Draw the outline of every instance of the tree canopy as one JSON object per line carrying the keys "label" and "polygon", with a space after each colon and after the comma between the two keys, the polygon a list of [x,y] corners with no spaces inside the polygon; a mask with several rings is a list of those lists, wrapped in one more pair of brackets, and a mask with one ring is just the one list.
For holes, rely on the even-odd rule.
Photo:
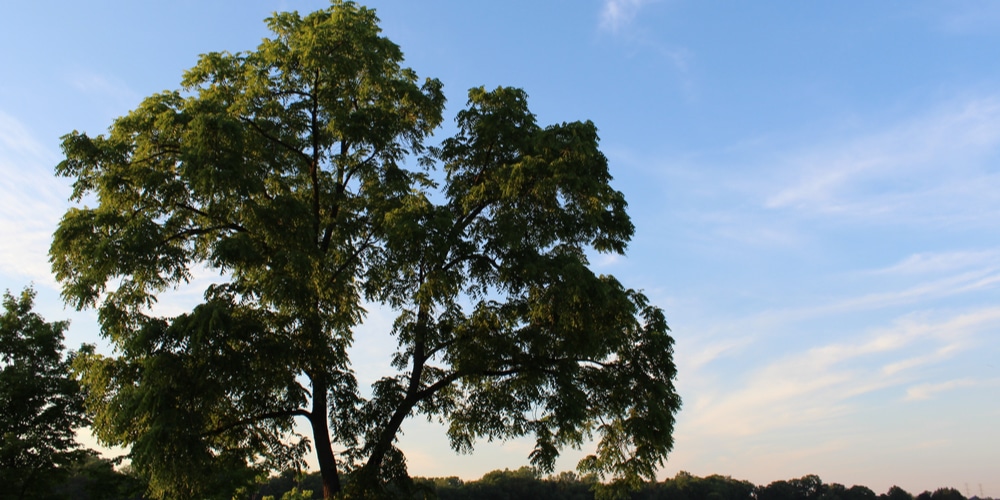
{"label": "tree canopy", "polygon": [[33,310],[34,290],[26,289],[17,298],[8,291],[3,296],[3,313],[0,317],[0,483],[4,491],[0,493],[0,498],[50,498],[53,479],[66,473],[70,465],[84,456],[75,440],[75,430],[88,424],[83,409],[83,397],[78,382],[71,378],[67,360],[63,355],[63,333],[67,325],[63,322],[48,323]]}
{"label": "tree canopy", "polygon": [[[633,232],[623,195],[610,186],[611,176],[593,122],[538,125],[522,89],[471,89],[467,106],[457,114],[458,133],[432,148],[425,143],[443,119],[442,84],[402,66],[402,50],[381,34],[373,10],[336,0],[329,9],[308,14],[277,13],[267,21],[273,35],[252,52],[206,54],[184,76],[181,89],[150,96],[102,135],[67,134],[57,174],[74,179],[74,207],[60,221],[49,255],[65,300],[79,308],[96,307],[103,333],[116,349],[114,357],[84,352],[75,364],[86,387],[96,435],[105,444],[129,446],[133,468],[149,477],[151,492],[159,496],[223,496],[263,471],[299,465],[309,448],[316,452],[326,498],[344,490],[343,472],[350,491],[377,493],[385,483],[408,484],[404,454],[394,445],[403,420],[416,414],[444,420],[454,449],[471,452],[476,440],[534,436],[531,464],[549,473],[562,449],[596,442],[596,450],[579,464],[581,471],[633,485],[654,475],[673,445],[674,415],[681,404],[674,387],[673,342],[662,311],[642,294],[590,269],[587,256],[595,252],[623,253]],[[394,312],[395,370],[360,391],[347,354],[367,302]],[[188,282],[196,265],[218,271],[226,281],[204,289],[204,302],[184,315],[160,318],[150,311],[159,293]],[[296,417],[307,420],[310,436],[296,435]]]}

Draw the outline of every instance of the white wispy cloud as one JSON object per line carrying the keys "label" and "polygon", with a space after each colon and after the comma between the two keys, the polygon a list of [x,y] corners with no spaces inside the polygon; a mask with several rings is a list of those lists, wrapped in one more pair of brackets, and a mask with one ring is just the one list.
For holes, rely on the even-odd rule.
{"label": "white wispy cloud", "polygon": [[[831,323],[862,315],[880,315],[889,326],[855,326],[845,334],[860,336],[850,343],[813,344],[809,353],[810,366],[831,366],[853,358],[897,351],[911,345],[918,339],[939,339],[934,346],[927,346],[918,352],[872,360],[869,370],[879,376],[896,375],[918,367],[943,361],[965,348],[965,335],[990,326],[1000,327],[1000,308],[982,308],[941,319],[942,312],[935,309],[941,301],[961,297],[975,304],[986,294],[995,294],[1000,284],[1000,268],[989,257],[993,250],[915,254],[885,268],[858,274],[861,284],[857,293],[837,298],[825,297],[816,302],[807,302],[799,306],[765,310],[747,315],[707,318],[694,325],[681,323],[678,331],[697,331],[698,335],[678,337],[678,361],[683,378],[698,380],[707,385],[719,370],[728,372],[732,363],[752,363],[745,359],[765,345],[781,345],[789,338],[810,338],[809,330],[818,327],[822,332]],[[690,303],[667,310],[691,309]],[[948,335],[952,340],[942,340]]]}
{"label": "white wispy cloud", "polygon": [[970,378],[961,378],[938,383],[925,383],[913,386],[907,389],[905,401],[917,401],[930,399],[941,393],[964,388],[972,388],[979,387],[996,386],[1000,385],[1000,379],[984,380],[978,380]]}
{"label": "white wispy cloud", "polygon": [[1000,284],[1000,274],[990,268],[970,271],[936,280],[916,284],[906,288],[884,292],[876,292],[833,302],[813,308],[805,308],[797,311],[801,314],[814,317],[820,315],[838,312],[854,312],[915,303],[921,301],[940,298],[992,288]]}
{"label": "white wispy cloud", "polygon": [[[886,291],[873,291],[798,307],[766,310],[748,317],[738,318],[731,323],[720,326],[720,330],[742,331],[751,330],[772,330],[778,328],[785,328],[789,325],[823,318],[903,306],[914,307],[934,300],[990,290],[1000,286],[1000,272],[992,268],[981,268],[892,288]],[[879,283],[868,283],[868,289],[875,289],[879,287]]]}
{"label": "white wispy cloud", "polygon": [[691,71],[692,62],[696,55],[689,49],[664,38],[664,33],[641,29],[637,20],[641,10],[658,0],[604,0],[600,14],[599,29],[612,34],[618,39],[625,42],[625,46],[630,47],[626,57],[633,58],[642,55],[648,64],[655,60],[664,63],[673,72],[682,95],[689,100],[697,98],[697,86]]}
{"label": "white wispy cloud", "polygon": [[0,235],[0,272],[4,279],[16,287],[26,285],[29,280],[42,285],[50,285],[54,283],[50,273],[47,255],[52,233],[67,204],[68,187],[51,173],[59,157],[40,143],[21,122],[0,110]]}
{"label": "white wispy cloud", "polygon": [[624,262],[625,258],[619,254],[609,253],[599,254],[595,256],[591,256],[590,259],[594,267],[604,269],[614,267]]}
{"label": "white wispy cloud", "polygon": [[[906,390],[908,399],[915,399],[958,387],[953,384],[920,383],[921,372],[914,368],[947,361],[974,347],[976,337],[1000,327],[1000,307],[989,307],[938,318],[915,314],[904,315],[890,326],[854,335],[851,340],[815,345],[790,352],[774,360],[760,360],[746,373],[735,376],[741,383],[734,385],[732,378],[723,383],[702,381],[685,408],[688,432],[709,435],[752,436],[774,430],[816,425],[824,426],[855,411],[854,398],[877,391],[913,385]],[[698,363],[686,365],[688,380],[701,378]]]}
{"label": "white wispy cloud", "polygon": [[957,344],[948,344],[936,350],[927,353],[893,362],[886,365],[882,368],[882,372],[887,375],[894,375],[898,373],[945,360],[958,350],[960,346]]}
{"label": "white wispy cloud", "polygon": [[913,254],[888,267],[875,270],[871,274],[915,275],[948,272],[976,268],[984,269],[990,271],[1000,268],[1000,250],[994,249],[987,250],[965,250],[942,252],[922,252]]}
{"label": "white wispy cloud", "polygon": [[715,361],[728,354],[735,352],[752,343],[754,339],[750,336],[743,336],[736,338],[729,338],[710,342],[705,345],[693,346],[693,352],[685,353],[684,357],[677,362],[683,366],[685,372],[690,371],[695,372],[706,365]]}
{"label": "white wispy cloud", "polygon": [[[7,114],[0,110],[0,149],[3,153],[5,160],[11,161],[22,160],[50,160],[55,157],[38,141],[32,135],[16,118]],[[16,175],[17,171],[12,169],[10,173]]]}
{"label": "white wispy cloud", "polygon": [[618,32],[633,21],[639,11],[644,5],[649,4],[651,0],[605,0],[600,15],[600,24],[601,28],[612,32]]}
{"label": "white wispy cloud", "polygon": [[802,212],[871,217],[908,215],[926,222],[928,217],[947,219],[989,216],[993,221],[1000,212],[1000,177],[990,167],[1000,152],[1000,99],[991,96],[968,99],[940,106],[937,110],[862,136],[818,147],[791,157],[782,176],[794,178],[791,182],[779,180],[780,187],[765,199],[764,207],[774,209],[792,209]]}

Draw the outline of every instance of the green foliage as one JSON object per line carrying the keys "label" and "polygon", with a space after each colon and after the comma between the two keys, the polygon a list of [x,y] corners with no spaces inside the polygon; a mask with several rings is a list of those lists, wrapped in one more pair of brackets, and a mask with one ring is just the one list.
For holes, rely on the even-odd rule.
{"label": "green foliage", "polygon": [[[292,489],[284,493],[280,498],[280,500],[311,500],[313,497],[313,492],[310,490],[300,490],[296,487],[293,487]],[[262,500],[275,500],[274,496],[264,496]]]}
{"label": "green foliage", "polygon": [[939,488],[934,491],[931,495],[931,500],[966,500],[965,496],[955,488]]}
{"label": "green foliage", "polygon": [[879,500],[913,500],[913,495],[903,489],[899,487],[894,485],[885,494],[879,495]]}
{"label": "green foliage", "polygon": [[128,468],[123,472],[115,469],[114,463],[110,460],[99,457],[93,451],[69,466],[67,479],[54,488],[54,497],[76,500],[140,500],[147,486],[138,478],[128,473]]}
{"label": "green foliage", "polygon": [[78,383],[70,377],[66,360],[63,356],[63,333],[68,323],[62,322],[49,323],[32,311],[35,292],[26,288],[17,298],[7,291],[3,297],[3,313],[0,317],[0,482],[3,486],[2,498],[50,498],[52,485],[66,476],[70,465],[84,456],[75,440],[75,430],[88,424],[83,409],[83,398]]}
{"label": "green foliage", "polygon": [[294,489],[300,493],[307,491],[311,492],[311,498],[320,498],[319,493],[322,489],[322,478],[318,472],[310,473],[304,473],[300,471],[292,470],[285,470],[278,474],[272,476],[261,482],[256,489],[255,494],[250,496],[254,498],[280,498]]}
{"label": "green foliage", "polygon": [[736,480],[728,476],[713,475],[702,478],[694,476],[687,472],[681,470],[674,478],[658,483],[645,483],[638,492],[632,494],[631,498],[637,500],[667,499],[672,500],[750,500],[754,498],[755,485],[747,481]]}
{"label": "green foliage", "polygon": [[854,485],[846,490],[846,492],[840,497],[844,500],[876,500],[877,496],[872,490],[864,486]]}
{"label": "green foliage", "polygon": [[[596,440],[596,452],[580,463],[581,472],[611,479],[613,485],[635,487],[652,477],[672,447],[674,416],[681,404],[674,387],[673,343],[662,311],[612,277],[594,274],[586,258],[592,252],[623,253],[633,232],[623,195],[614,189],[593,122],[538,126],[519,88],[471,89],[467,107],[458,113],[458,133],[432,149],[423,143],[441,121],[444,100],[440,83],[403,67],[400,48],[380,35],[374,11],[336,0],[329,9],[310,14],[278,13],[267,21],[274,35],[250,53],[208,53],[185,75],[182,90],[151,96],[99,137],[75,132],[63,138],[64,159],[56,173],[74,179],[74,200],[97,203],[68,210],[55,234],[50,257],[65,300],[78,307],[96,307],[104,334],[117,348],[114,358],[85,352],[74,366],[89,391],[87,403],[100,441],[130,447],[130,457],[156,496],[222,496],[267,471],[297,466],[310,445],[317,453],[326,498],[341,490],[340,473],[348,473],[350,494],[365,496],[415,491],[395,439],[403,420],[418,413],[447,422],[452,447],[469,453],[477,440],[532,436],[537,444],[528,459],[541,471],[550,473],[561,450]],[[347,354],[356,327],[364,321],[364,301],[394,310],[395,371],[376,381],[368,399],[359,393]],[[205,301],[188,314],[163,319],[148,313],[160,292],[187,282],[199,265],[223,274],[229,281],[205,289]],[[296,416],[309,421],[311,440],[292,435]],[[442,164],[443,180],[429,170]]]}
{"label": "green foliage", "polygon": [[[153,494],[168,497],[231,497],[231,490],[252,485],[259,474],[273,469],[298,464],[306,443],[288,441],[292,430],[288,419],[275,418],[260,426],[249,426],[240,421],[241,405],[250,405],[259,411],[279,414],[305,400],[298,382],[281,378],[288,371],[271,363],[269,358],[285,349],[279,339],[269,338],[252,315],[236,307],[210,302],[196,307],[193,312],[168,321],[149,319],[126,343],[119,343],[123,356],[111,358],[95,354],[92,348],[83,348],[74,361],[74,368],[89,389],[88,403],[94,410],[93,433],[106,444],[131,447],[131,465],[136,472],[147,478]],[[242,396],[238,401],[227,396],[234,392]],[[257,377],[242,376],[248,371]]]}
{"label": "green foliage", "polygon": [[487,473],[480,480],[464,482],[456,478],[419,479],[418,482],[426,484],[431,488],[438,500],[485,500],[530,499],[543,498],[551,500],[589,500],[595,498],[592,489],[594,482],[591,477],[584,481],[574,473],[562,473],[557,476],[544,479],[539,476],[536,470],[529,467],[523,467],[517,470],[498,470]]}
{"label": "green foliage", "polygon": [[[762,500],[876,500],[876,495],[868,487],[853,485],[850,489],[838,483],[824,484],[817,475],[808,475],[801,478],[787,481],[776,481],[766,486],[757,487],[756,493],[757,499]],[[887,493],[894,498],[902,500],[910,495],[898,487],[894,487]],[[885,499],[887,495],[882,495],[877,498]]]}

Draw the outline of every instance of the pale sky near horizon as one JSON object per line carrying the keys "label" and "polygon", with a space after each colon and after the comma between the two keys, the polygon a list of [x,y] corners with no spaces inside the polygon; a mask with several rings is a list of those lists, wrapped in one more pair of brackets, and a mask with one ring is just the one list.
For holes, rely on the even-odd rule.
{"label": "pale sky near horizon", "polygon": [[[445,137],[469,87],[523,86],[541,124],[586,119],[596,122],[617,188],[625,193],[637,231],[626,258],[595,260],[595,267],[644,292],[665,309],[677,343],[678,387],[684,401],[675,434],[676,446],[660,478],[685,470],[697,475],[722,474],[760,484],[817,473],[826,483],[863,484],[882,494],[895,483],[914,494],[944,486],[1000,498],[1000,150],[1000,3],[986,1],[832,2],[697,2],[693,0],[573,0],[486,2],[378,0],[366,4],[377,9],[385,35],[402,47],[408,67],[443,81],[449,102],[439,139]],[[326,7],[326,1],[160,2],[40,0],[5,4],[0,64],[0,291],[35,284],[38,310],[49,320],[71,319],[66,346],[101,341],[92,313],[64,309],[46,259],[51,233],[68,204],[68,182],[53,176],[60,136],[75,129],[97,135],[151,93],[178,87],[181,75],[204,52],[252,50],[268,32],[262,20],[275,10],[309,11]],[[438,426],[417,420],[406,424],[402,442],[413,475],[477,478],[487,471],[525,465],[530,442],[482,443],[472,456],[454,455]],[[361,379],[374,380],[383,364],[389,313],[372,310],[353,351]],[[201,294],[193,288],[163,298],[162,310],[180,312]],[[565,470],[575,466],[576,451],[559,464]]]}

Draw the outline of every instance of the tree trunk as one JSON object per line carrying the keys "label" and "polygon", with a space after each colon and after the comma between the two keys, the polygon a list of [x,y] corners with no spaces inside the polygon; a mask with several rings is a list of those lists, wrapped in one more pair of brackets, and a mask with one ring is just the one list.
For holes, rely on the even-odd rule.
{"label": "tree trunk", "polygon": [[337,466],[331,443],[328,423],[327,384],[324,374],[312,377],[313,395],[313,405],[309,419],[311,424],[313,439],[322,478],[324,499],[332,499],[341,489]]}
{"label": "tree trunk", "polygon": [[[419,400],[420,382],[427,357],[425,341],[427,324],[430,318],[424,305],[420,304],[418,313],[416,335],[412,357],[412,368],[405,398],[401,401],[380,435],[367,460],[357,475],[359,480],[376,482],[381,471],[382,462],[386,454],[390,449],[404,420],[409,416],[410,412]],[[423,274],[420,282],[424,281]]]}
{"label": "tree trunk", "polygon": [[383,461],[386,454],[390,449],[399,429],[416,402],[415,398],[407,397],[400,404],[381,433],[366,462],[357,473],[358,480],[373,484],[377,484]]}

